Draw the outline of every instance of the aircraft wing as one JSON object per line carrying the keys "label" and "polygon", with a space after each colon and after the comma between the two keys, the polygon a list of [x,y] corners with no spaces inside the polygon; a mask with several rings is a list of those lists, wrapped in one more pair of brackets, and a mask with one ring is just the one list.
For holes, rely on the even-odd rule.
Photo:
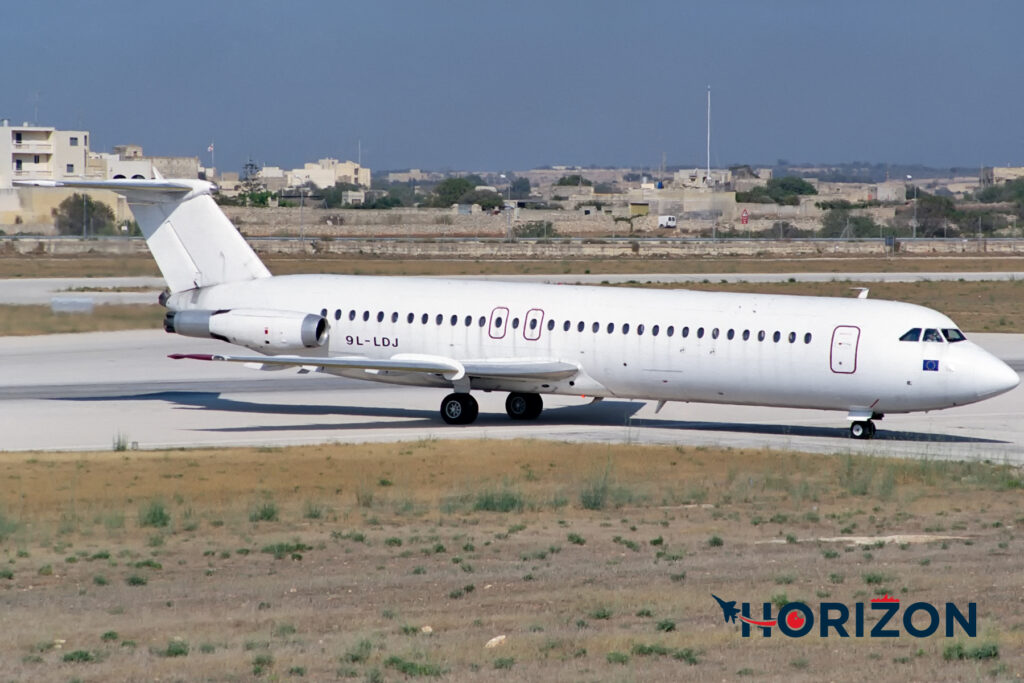
{"label": "aircraft wing", "polygon": [[559,380],[574,376],[578,373],[578,367],[570,363],[541,359],[487,359],[460,361],[444,357],[415,354],[398,354],[388,359],[371,359],[363,357],[314,357],[281,355],[273,356],[242,356],[211,354],[172,354],[169,358],[259,364],[263,366],[347,369],[435,374],[439,374],[448,380],[459,380],[466,376],[478,378],[505,379]]}

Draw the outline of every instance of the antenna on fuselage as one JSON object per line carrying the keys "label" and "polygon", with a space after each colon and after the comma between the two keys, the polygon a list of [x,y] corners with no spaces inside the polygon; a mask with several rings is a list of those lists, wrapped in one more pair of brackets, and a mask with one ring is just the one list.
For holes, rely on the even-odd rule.
{"label": "antenna on fuselage", "polygon": [[868,299],[869,289],[868,287],[855,287],[850,289],[858,292],[857,297],[859,299]]}

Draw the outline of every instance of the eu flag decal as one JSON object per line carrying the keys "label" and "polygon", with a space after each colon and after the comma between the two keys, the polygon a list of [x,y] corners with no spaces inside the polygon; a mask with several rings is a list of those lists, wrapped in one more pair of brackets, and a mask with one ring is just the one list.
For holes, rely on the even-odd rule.
{"label": "eu flag decal", "polygon": [[927,360],[923,360],[923,364],[922,371],[939,371],[939,360]]}

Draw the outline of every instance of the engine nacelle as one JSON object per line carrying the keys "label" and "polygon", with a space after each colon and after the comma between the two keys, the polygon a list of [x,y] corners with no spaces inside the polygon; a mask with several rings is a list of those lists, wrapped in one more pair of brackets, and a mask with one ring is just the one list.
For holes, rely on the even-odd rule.
{"label": "engine nacelle", "polygon": [[217,339],[263,352],[295,351],[322,346],[328,340],[329,326],[327,319],[319,315],[288,311],[243,309],[215,310],[188,310],[166,313],[164,324],[166,332],[196,337]]}

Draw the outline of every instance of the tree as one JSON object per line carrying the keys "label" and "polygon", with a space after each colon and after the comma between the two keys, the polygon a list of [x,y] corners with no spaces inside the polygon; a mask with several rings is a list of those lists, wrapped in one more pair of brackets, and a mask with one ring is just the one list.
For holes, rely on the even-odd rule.
{"label": "tree", "polygon": [[430,204],[431,206],[440,207],[447,207],[452,205],[458,203],[460,198],[467,193],[473,191],[476,185],[466,178],[458,177],[446,179],[438,184],[434,189]]}
{"label": "tree", "polygon": [[524,178],[516,178],[511,182],[510,190],[511,198],[516,199],[524,199],[530,197],[531,185],[528,178],[522,177]]}
{"label": "tree", "polygon": [[84,235],[91,236],[116,234],[115,217],[113,211],[105,204],[96,201],[87,195],[76,193],[61,202],[54,214],[56,228],[59,234],[66,235]]}
{"label": "tree", "polygon": [[823,226],[819,234],[823,237],[842,237],[855,238],[878,237],[880,233],[879,226],[869,216],[855,215],[848,210],[842,209],[831,209],[826,212],[822,222]]}
{"label": "tree", "polygon": [[564,176],[555,183],[558,186],[589,186],[593,185],[592,181],[588,180],[580,174],[571,174],[573,175]]}
{"label": "tree", "polygon": [[473,189],[458,198],[458,204],[479,204],[483,210],[490,210],[504,206],[504,198],[499,194],[490,190],[477,190]]}

